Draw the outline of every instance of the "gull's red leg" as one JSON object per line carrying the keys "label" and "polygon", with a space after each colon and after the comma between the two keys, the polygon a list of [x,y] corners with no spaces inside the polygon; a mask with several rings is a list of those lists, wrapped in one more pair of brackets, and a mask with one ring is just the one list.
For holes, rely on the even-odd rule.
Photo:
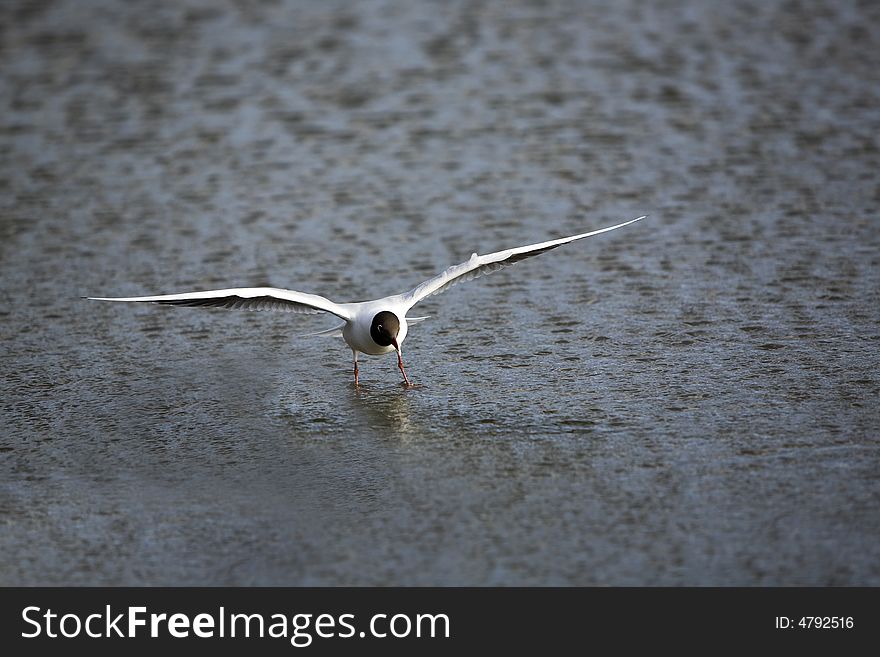
{"label": "gull's red leg", "polygon": [[354,372],[355,385],[357,388],[358,384],[358,363],[357,352],[353,350]]}
{"label": "gull's red leg", "polygon": [[398,366],[403,376],[405,384],[408,386],[412,385],[407,376],[404,367],[400,351],[398,349],[397,353],[398,357]]}

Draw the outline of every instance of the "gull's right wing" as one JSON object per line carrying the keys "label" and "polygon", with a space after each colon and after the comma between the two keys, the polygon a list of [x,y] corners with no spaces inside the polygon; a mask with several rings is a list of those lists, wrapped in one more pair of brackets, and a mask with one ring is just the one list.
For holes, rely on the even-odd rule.
{"label": "gull's right wing", "polygon": [[270,310],[303,314],[330,313],[348,321],[352,316],[348,309],[321,296],[277,288],[259,287],[257,288],[236,288],[165,295],[130,297],[85,297],[92,300],[123,302],[142,302],[191,307],[216,307],[252,310]]}

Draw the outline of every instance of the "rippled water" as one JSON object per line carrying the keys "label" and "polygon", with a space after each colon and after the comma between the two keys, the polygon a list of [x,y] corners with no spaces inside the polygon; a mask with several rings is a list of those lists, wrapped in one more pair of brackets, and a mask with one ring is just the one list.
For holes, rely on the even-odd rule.
{"label": "rippled water", "polygon": [[[5,2],[0,10],[0,273],[0,410],[0,582],[4,584],[861,584],[880,585],[880,274],[880,93],[878,8],[867,2],[632,2],[261,2]],[[395,293],[470,255],[596,228],[646,213],[647,221],[558,250],[433,298],[416,309],[433,318],[413,328],[404,347],[414,389],[401,388],[393,357],[363,359],[361,389],[351,386],[350,353],[341,341],[299,336],[333,325],[327,317],[97,304],[79,299],[84,294],[122,295],[270,284],[354,301]]]}

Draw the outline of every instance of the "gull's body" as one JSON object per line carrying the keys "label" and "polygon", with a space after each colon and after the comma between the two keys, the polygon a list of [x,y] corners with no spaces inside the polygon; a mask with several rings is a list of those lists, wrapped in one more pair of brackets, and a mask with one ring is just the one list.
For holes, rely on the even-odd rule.
{"label": "gull's body", "polygon": [[275,310],[302,314],[331,313],[343,320],[343,324],[314,335],[340,335],[353,351],[355,383],[358,384],[358,354],[379,355],[397,351],[398,365],[405,382],[410,384],[403,366],[400,347],[408,332],[409,324],[422,321],[424,317],[407,318],[406,313],[419,302],[428,297],[444,291],[455,284],[482,276],[529,257],[537,255],[571,242],[619,228],[645,218],[639,217],[626,222],[595,231],[483,255],[473,254],[469,260],[451,267],[406,293],[360,303],[336,303],[321,296],[278,288],[235,288],[165,295],[132,297],[87,297],[94,300],[125,302],[147,302],[182,306],[238,308],[252,310]]}
{"label": "gull's body", "polygon": [[399,330],[396,338],[398,345],[402,343],[408,331],[408,322],[405,316],[407,309],[403,304],[394,302],[394,297],[364,303],[346,304],[352,309],[354,314],[353,319],[341,327],[342,336],[345,341],[354,351],[376,356],[385,354],[395,350],[394,345],[380,345],[369,335],[373,319],[379,312],[390,312],[399,318]]}

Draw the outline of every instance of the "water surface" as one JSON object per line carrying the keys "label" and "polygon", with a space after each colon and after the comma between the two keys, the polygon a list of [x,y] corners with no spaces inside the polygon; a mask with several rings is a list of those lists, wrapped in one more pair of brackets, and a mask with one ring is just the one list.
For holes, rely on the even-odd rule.
{"label": "water surface", "polygon": [[[879,15],[871,3],[697,2],[405,2],[121,3],[91,2],[3,3],[0,66],[0,296],[0,584],[454,585],[880,585],[880,284]],[[328,317],[97,304],[79,299],[86,294],[126,295],[273,284],[351,301],[398,293],[467,256],[597,228],[647,213],[649,220],[553,252],[435,297],[415,309],[433,318],[413,328],[403,346],[415,388],[402,388],[393,358],[362,358],[360,390],[351,386],[350,353],[340,340],[300,337],[333,325]]]}

